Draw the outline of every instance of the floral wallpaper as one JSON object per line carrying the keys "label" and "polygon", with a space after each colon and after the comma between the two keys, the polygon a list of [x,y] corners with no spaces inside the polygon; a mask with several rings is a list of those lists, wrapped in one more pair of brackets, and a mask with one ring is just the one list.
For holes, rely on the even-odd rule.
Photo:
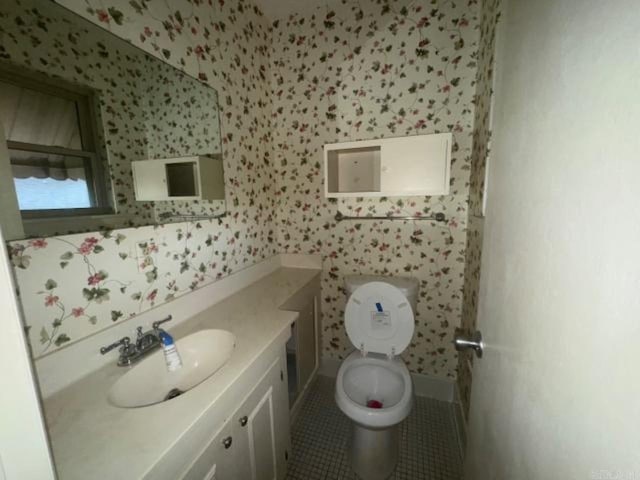
{"label": "floral wallpaper", "polygon": [[[414,340],[404,355],[412,372],[455,378],[457,357],[451,343],[462,316],[472,153],[480,14],[478,1],[453,2],[442,0],[349,0],[327,3],[270,24],[256,7],[244,0],[209,2],[159,2],[119,0],[56,0],[68,8],[215,88],[219,96],[228,214],[221,222],[186,223],[14,242],[10,245],[36,357],[190,290],[279,252],[321,254],[323,258],[322,305],[323,355],[340,359],[351,347],[344,329],[344,275],[352,273],[416,276],[421,284]],[[328,142],[453,131],[451,195],[440,197],[393,197],[374,199],[325,199],[322,193],[321,147]],[[425,215],[441,211],[448,216],[445,224],[426,221],[334,221],[336,212],[352,215]]]}
{"label": "floral wallpaper", "polygon": [[[205,223],[188,223],[167,225],[154,228],[133,228],[89,234],[79,234],[28,240],[10,243],[10,252],[21,292],[25,317],[28,321],[30,342],[34,356],[39,356],[123,320],[219,279],[229,273],[228,250],[232,241],[219,226],[209,221]],[[223,231],[215,235],[214,230]]]}
{"label": "floral wallpaper", "polygon": [[[202,4],[185,0],[168,3],[116,1],[105,7],[100,1],[68,0],[60,3],[214,88],[218,93],[222,113],[220,121],[227,194],[227,216],[221,220],[152,226],[101,233],[69,235],[13,242],[9,245],[35,357],[48,353],[117,322],[121,322],[140,312],[274,255],[277,251],[273,217],[274,191],[272,164],[268,67],[270,37],[268,24],[259,11],[243,0]],[[0,7],[3,29],[34,14],[32,28],[36,30],[51,24],[42,14],[50,3],[45,0],[11,0],[13,7],[5,10],[6,1]],[[51,58],[71,58],[56,64],[62,73],[79,62],[73,54],[45,52],[43,44],[38,48],[23,44],[16,56],[34,64],[50,62]],[[1,57],[6,58],[9,35],[3,30]],[[141,150],[143,143],[130,145],[123,140],[123,146]],[[55,41],[44,33],[35,42]],[[114,114],[126,114],[113,105]]]}
{"label": "floral wallpaper", "polygon": [[[465,268],[464,295],[461,329],[466,332],[473,332],[476,328],[478,290],[479,292],[480,271],[484,215],[482,203],[485,187],[485,173],[487,166],[491,133],[491,118],[493,77],[496,29],[500,16],[500,0],[485,0],[482,5],[480,46],[478,54],[478,62],[475,105],[476,105],[474,125],[470,185],[469,214]],[[467,352],[459,356],[457,380],[465,415],[468,417],[471,386],[471,367],[474,356]]]}
{"label": "floral wallpaper", "polygon": [[[455,378],[457,357],[452,345],[454,330],[460,324],[464,276],[467,210],[474,110],[479,5],[475,0],[462,2],[420,0],[408,1],[345,0],[341,2],[328,2],[274,22],[271,61],[273,142],[277,201],[278,247],[282,252],[322,254],[324,260],[322,285],[323,355],[341,360],[352,347],[345,333],[343,318],[345,305],[344,276],[352,273],[416,276],[421,284],[414,339],[404,356],[412,372]],[[443,197],[391,197],[379,199],[325,199],[322,193],[322,148],[325,143],[441,132],[453,132],[451,195]],[[334,221],[338,210],[347,215],[425,215],[443,211],[449,220],[444,225],[426,221]]]}
{"label": "floral wallpaper", "polygon": [[[168,158],[197,155],[220,158],[222,152],[218,95],[215,89],[163,62],[154,57],[142,53],[136,48],[146,76],[138,82],[139,100],[143,113],[143,120],[145,139],[145,159]],[[147,202],[153,205],[154,221],[158,223],[173,221],[181,215],[218,215],[225,212],[225,200],[178,201]],[[163,214],[171,214],[169,218],[163,218]]]}
{"label": "floral wallpaper", "polygon": [[176,68],[147,55],[140,55],[146,64],[142,71],[148,72],[142,87],[141,101],[144,114],[147,154],[149,158],[166,158],[195,155],[218,155],[222,153],[219,123],[219,109],[217,91],[190,76],[180,73]]}
{"label": "floral wallpaper", "polygon": [[[145,71],[150,72],[145,80],[141,97],[142,107],[144,111],[147,158],[167,158],[198,155],[218,158],[222,154],[219,119],[219,105],[217,92],[193,77],[180,73],[176,68],[147,55],[141,55],[146,63]],[[181,215],[218,215],[225,212],[225,200],[201,201],[174,201],[154,202],[155,222],[164,223],[163,214],[177,218]]]}

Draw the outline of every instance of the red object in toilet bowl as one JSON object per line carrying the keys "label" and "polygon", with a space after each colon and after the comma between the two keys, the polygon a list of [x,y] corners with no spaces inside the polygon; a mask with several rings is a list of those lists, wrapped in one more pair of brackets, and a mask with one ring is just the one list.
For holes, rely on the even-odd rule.
{"label": "red object in toilet bowl", "polygon": [[379,401],[375,400],[368,400],[367,403],[367,407],[370,408],[375,409],[379,409],[383,408],[383,403]]}

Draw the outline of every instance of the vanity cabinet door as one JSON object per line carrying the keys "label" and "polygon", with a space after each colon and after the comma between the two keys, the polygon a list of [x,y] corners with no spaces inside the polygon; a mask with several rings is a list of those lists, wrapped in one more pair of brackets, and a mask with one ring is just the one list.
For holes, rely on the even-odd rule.
{"label": "vanity cabinet door", "polygon": [[275,428],[274,422],[273,405],[273,387],[269,386],[252,410],[247,414],[246,434],[245,438],[247,439],[249,461],[251,468],[251,480],[277,480],[276,459]]}
{"label": "vanity cabinet door", "polygon": [[182,478],[183,480],[283,480],[286,474],[286,462],[290,449],[288,392],[285,366],[285,356],[284,351],[272,363],[253,389],[244,398],[239,408],[235,410]]}
{"label": "vanity cabinet door", "polygon": [[239,478],[248,478],[252,480],[272,480],[283,479],[286,473],[286,462],[290,448],[287,382],[285,372],[283,355],[273,362],[265,376],[238,410],[237,425],[239,433],[236,435],[243,446],[237,453],[245,452],[244,458],[239,458],[237,462],[243,462],[249,469],[248,476]]}
{"label": "vanity cabinet door", "polygon": [[235,453],[238,449],[233,434],[233,426],[230,421],[227,421],[210,442],[204,450],[181,479],[182,480],[234,480],[237,478],[234,474],[235,462]]}

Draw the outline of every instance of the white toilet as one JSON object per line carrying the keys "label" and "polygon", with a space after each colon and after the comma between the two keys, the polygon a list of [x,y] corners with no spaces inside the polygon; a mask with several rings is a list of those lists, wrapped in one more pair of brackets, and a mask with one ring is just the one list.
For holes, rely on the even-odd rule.
{"label": "white toilet", "polygon": [[346,276],[345,283],[348,299],[345,315],[345,325],[350,341],[357,349],[341,363],[337,376],[335,397],[338,406],[353,422],[353,432],[349,449],[353,470],[364,480],[381,480],[390,477],[397,463],[399,446],[399,425],[410,413],[413,403],[413,388],[408,368],[399,356],[409,345],[414,332],[414,313],[417,303],[418,281],[413,278],[370,276]]}

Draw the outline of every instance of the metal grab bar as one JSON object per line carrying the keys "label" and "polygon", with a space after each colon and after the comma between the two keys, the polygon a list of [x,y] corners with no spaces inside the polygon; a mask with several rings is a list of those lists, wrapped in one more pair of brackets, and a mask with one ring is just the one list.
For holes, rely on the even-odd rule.
{"label": "metal grab bar", "polygon": [[160,213],[158,216],[160,220],[176,219],[191,220],[210,220],[219,219],[223,218],[227,216],[226,212],[221,214],[215,215],[189,215],[173,214],[165,212],[166,213]]}
{"label": "metal grab bar", "polygon": [[445,214],[440,212],[435,214],[431,216],[347,216],[343,215],[339,210],[334,217],[337,222],[348,220],[411,220],[409,221],[426,220],[440,222],[446,222],[447,220]]}

